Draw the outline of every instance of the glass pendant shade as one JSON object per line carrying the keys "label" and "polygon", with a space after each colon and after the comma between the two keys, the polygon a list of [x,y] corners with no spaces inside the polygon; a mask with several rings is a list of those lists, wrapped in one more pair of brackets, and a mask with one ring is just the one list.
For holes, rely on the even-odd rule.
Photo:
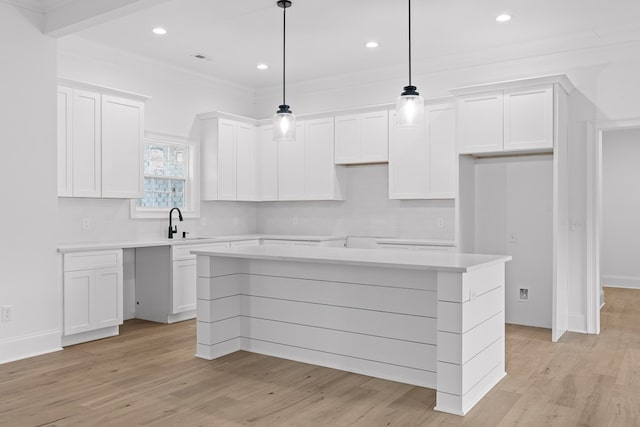
{"label": "glass pendant shade", "polygon": [[397,99],[396,110],[396,123],[397,127],[408,128],[417,128],[424,125],[424,99],[419,94],[414,86],[406,86],[404,91],[401,96]]}
{"label": "glass pendant shade", "polygon": [[280,105],[279,109],[273,117],[273,141],[295,141],[296,133],[296,118],[290,110],[288,105]]}

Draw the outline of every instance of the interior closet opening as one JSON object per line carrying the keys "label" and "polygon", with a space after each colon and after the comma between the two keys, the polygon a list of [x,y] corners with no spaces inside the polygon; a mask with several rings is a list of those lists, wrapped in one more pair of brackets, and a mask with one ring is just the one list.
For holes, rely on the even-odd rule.
{"label": "interior closet opening", "polygon": [[552,328],[553,257],[554,207],[554,158],[552,153],[487,157],[460,156],[460,187],[458,221],[460,233],[459,246],[462,252],[508,255],[514,257],[506,266],[505,303],[505,319],[507,323],[546,328]]}
{"label": "interior closet opening", "polygon": [[640,193],[638,186],[640,179],[640,128],[605,130],[601,136],[601,181],[600,262],[600,309],[605,305],[604,287],[640,289],[640,220]]}

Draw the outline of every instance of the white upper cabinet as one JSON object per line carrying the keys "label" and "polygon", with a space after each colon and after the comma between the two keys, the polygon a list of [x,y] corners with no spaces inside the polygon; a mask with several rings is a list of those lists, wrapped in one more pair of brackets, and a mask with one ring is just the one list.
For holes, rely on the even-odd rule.
{"label": "white upper cabinet", "polygon": [[265,201],[274,201],[278,200],[278,142],[273,140],[273,130],[271,125],[260,127],[259,156],[260,200]]}
{"label": "white upper cabinet", "polygon": [[306,122],[298,120],[296,124],[296,141],[278,141],[278,192],[279,200],[304,200],[306,193]]}
{"label": "white upper cabinet", "polygon": [[72,108],[72,100],[73,92],[70,88],[58,87],[57,96],[57,109],[58,113],[57,118],[57,151],[58,177],[57,181],[58,185],[58,196],[64,196],[69,197],[73,196],[72,170],[71,169],[73,163],[72,138],[72,119],[73,115]]}
{"label": "white upper cabinet", "polygon": [[553,149],[553,86],[547,85],[521,89],[512,89],[504,91],[504,150]]}
{"label": "white upper cabinet", "polygon": [[215,115],[207,114],[200,116],[201,128],[201,192],[202,200],[235,200],[252,201],[259,200],[258,173],[258,144],[255,124],[243,121],[219,117]]}
{"label": "white upper cabinet", "polygon": [[259,200],[258,150],[257,145],[258,144],[256,126],[242,122],[237,124],[236,131],[236,161],[237,169],[236,178],[237,200],[241,200],[254,201]]}
{"label": "white upper cabinet", "polygon": [[[458,102],[458,153],[463,154],[551,151],[554,147],[554,90],[571,90],[571,86],[567,79],[556,76],[549,77],[467,88],[452,90],[460,95]],[[486,92],[478,93],[484,89]],[[464,91],[474,92],[469,94]],[[533,84],[537,82],[545,84]]]}
{"label": "white upper cabinet", "polygon": [[143,159],[144,115],[144,102],[108,95],[102,95],[102,197],[109,198],[140,198],[144,196],[143,182],[144,178]]}
{"label": "white upper cabinet", "polygon": [[302,120],[297,121],[296,142],[278,142],[278,192],[279,200],[344,200],[344,167],[334,165],[334,120],[332,116],[318,119]]}
{"label": "white upper cabinet", "polygon": [[377,111],[357,114],[339,115],[335,116],[335,164],[343,164],[379,163],[388,161],[388,113],[386,109]]}
{"label": "white upper cabinet", "polygon": [[425,105],[425,126],[421,128],[409,129],[397,128],[395,124],[395,112],[389,113],[389,199],[446,199],[455,197],[456,156],[455,151],[455,106],[451,104]]}
{"label": "white upper cabinet", "polygon": [[334,165],[334,121],[333,117],[309,120],[306,123],[306,199],[311,200],[343,200],[342,186],[344,167]]}
{"label": "white upper cabinet", "polygon": [[143,193],[143,157],[144,101],[149,97],[64,80],[64,86],[58,87],[58,119],[57,123],[58,155],[58,196],[70,197],[115,198],[140,198]]}
{"label": "white upper cabinet", "polygon": [[73,197],[101,197],[101,190],[101,102],[99,93],[80,90],[73,90],[72,113],[72,161],[71,166]]}
{"label": "white upper cabinet", "polygon": [[217,146],[218,156],[217,163],[218,187],[217,191],[218,195],[217,200],[237,200],[236,185],[236,174],[237,170],[236,159],[236,134],[237,124],[229,120],[219,119],[218,124],[218,133]]}
{"label": "white upper cabinet", "polygon": [[430,187],[429,192],[430,198],[441,198],[446,199],[455,197],[457,169],[456,138],[456,109],[454,104],[445,104],[441,105],[429,105],[425,107],[427,130],[427,138],[429,143]]}
{"label": "white upper cabinet", "polygon": [[458,152],[462,154],[471,153],[496,152],[503,149],[503,92],[498,92],[462,97],[458,102],[458,113],[459,117],[457,133],[459,137]]}

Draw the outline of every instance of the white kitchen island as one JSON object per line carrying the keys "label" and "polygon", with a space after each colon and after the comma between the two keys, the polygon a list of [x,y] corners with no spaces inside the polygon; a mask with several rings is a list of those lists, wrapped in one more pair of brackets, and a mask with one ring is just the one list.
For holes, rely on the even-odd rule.
{"label": "white kitchen island", "polygon": [[197,356],[209,360],[240,350],[248,351],[285,358],[436,389],[436,410],[464,416],[505,374],[504,319],[505,263],[512,258],[505,256],[390,250],[302,247],[278,247],[248,246],[244,247],[192,251],[197,255]]}

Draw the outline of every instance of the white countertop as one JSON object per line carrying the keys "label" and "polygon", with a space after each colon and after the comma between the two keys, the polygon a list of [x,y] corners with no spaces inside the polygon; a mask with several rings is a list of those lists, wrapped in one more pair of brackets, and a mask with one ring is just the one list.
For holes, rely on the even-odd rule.
{"label": "white countertop", "polygon": [[464,272],[511,260],[511,256],[498,255],[466,254],[443,252],[423,252],[400,250],[386,250],[324,247],[300,247],[243,246],[245,247],[217,248],[194,250],[190,252],[198,255],[256,259],[293,261],[356,265],[374,265],[379,267],[402,268],[425,270]]}
{"label": "white countertop", "polygon": [[91,242],[59,245],[57,249],[60,253],[80,251],[117,249],[160,246],[168,246],[190,244],[200,244],[246,240],[260,239],[267,240],[289,240],[319,242],[345,239],[347,236],[323,236],[301,235],[281,235],[259,234],[246,234],[244,235],[239,235],[181,238],[177,237],[173,239],[144,239],[125,241],[101,242]]}

